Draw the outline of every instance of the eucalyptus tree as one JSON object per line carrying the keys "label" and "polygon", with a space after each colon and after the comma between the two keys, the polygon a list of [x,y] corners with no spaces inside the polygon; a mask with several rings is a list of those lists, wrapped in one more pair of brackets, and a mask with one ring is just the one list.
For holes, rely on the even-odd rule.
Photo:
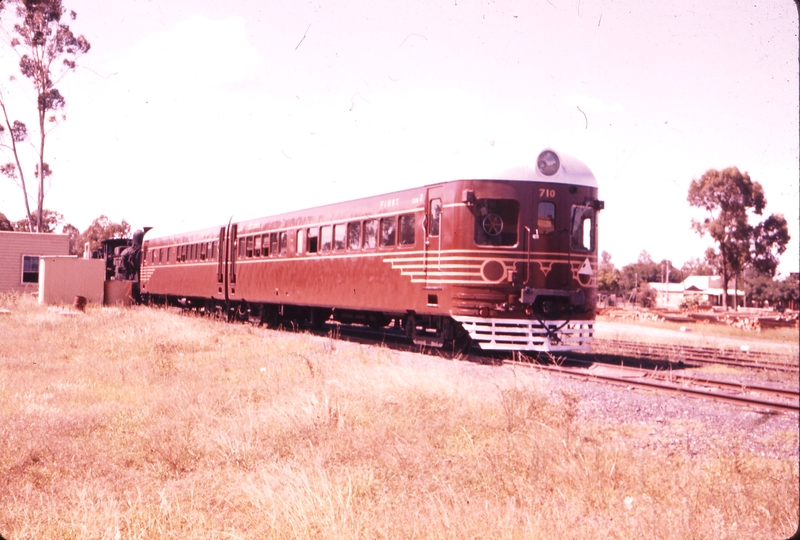
{"label": "eucalyptus tree", "polygon": [[779,215],[773,215],[755,226],[749,224],[749,214],[761,215],[767,203],[763,188],[760,183],[751,179],[748,173],[742,173],[735,166],[721,170],[709,169],[702,177],[691,182],[688,194],[689,203],[706,211],[706,217],[701,221],[693,220],[693,228],[701,235],[708,234],[717,244],[723,284],[723,307],[728,308],[727,296],[728,284],[731,276],[738,278],[746,267],[752,266],[774,272],[778,262],[778,256],[784,252],[789,237],[785,219]]}
{"label": "eucalyptus tree", "polygon": [[[90,50],[90,44],[84,36],[75,36],[66,21],[75,21],[76,13],[65,9],[61,0],[7,0],[4,4],[3,27],[8,38],[8,44],[19,59],[19,69],[22,76],[30,82],[36,109],[37,129],[33,136],[29,134],[27,125],[18,119],[11,120],[7,94],[0,90],[0,109],[2,113],[0,135],[7,130],[9,134],[0,143],[13,157],[12,161],[0,165],[0,172],[17,182],[22,189],[30,231],[43,232],[43,205],[45,193],[45,180],[52,172],[45,158],[46,136],[67,116],[63,113],[66,101],[57,86],[68,72],[75,70],[77,59]],[[29,142],[36,150],[36,160],[33,175],[37,185],[36,212],[31,212],[25,172],[22,161],[20,143]],[[15,83],[17,78],[11,75],[10,82]]]}

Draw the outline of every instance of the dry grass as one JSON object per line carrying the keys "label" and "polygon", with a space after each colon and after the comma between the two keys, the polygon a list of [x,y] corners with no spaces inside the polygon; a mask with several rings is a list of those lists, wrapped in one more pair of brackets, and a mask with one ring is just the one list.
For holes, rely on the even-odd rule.
{"label": "dry grass", "polygon": [[[18,297],[0,297],[0,305],[13,311],[0,317],[0,533],[10,540],[81,538],[526,538],[784,538],[798,527],[798,465],[795,459],[767,458],[724,446],[703,455],[642,451],[643,429],[597,425],[579,419],[580,397],[565,391],[550,398],[541,374],[423,359],[383,349],[349,346],[329,340],[274,332],[147,309],[118,310],[90,307],[84,315],[65,317]],[[776,439],[775,445],[797,445],[796,433]]]}

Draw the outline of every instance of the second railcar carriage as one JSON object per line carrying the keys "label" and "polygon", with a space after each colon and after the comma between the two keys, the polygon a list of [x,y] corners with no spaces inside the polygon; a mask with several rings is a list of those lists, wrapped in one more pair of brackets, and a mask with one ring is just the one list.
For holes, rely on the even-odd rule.
{"label": "second railcar carriage", "polygon": [[200,231],[145,240],[140,289],[144,298],[276,323],[282,318],[318,324],[330,319],[381,326],[395,320],[416,343],[441,346],[471,341],[484,350],[556,351],[588,349],[592,338],[597,296],[597,213],[602,207],[594,176],[581,161],[546,150],[539,155],[535,165],[514,168],[493,177],[450,181],[363,199],[230,224]]}

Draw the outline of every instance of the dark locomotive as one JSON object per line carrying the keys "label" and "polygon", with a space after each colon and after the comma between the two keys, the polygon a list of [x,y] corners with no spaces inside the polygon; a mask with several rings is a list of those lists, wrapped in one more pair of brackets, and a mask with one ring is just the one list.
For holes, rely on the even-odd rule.
{"label": "dark locomotive", "polygon": [[318,326],[330,320],[381,327],[394,322],[417,344],[461,348],[471,342],[483,349],[531,351],[587,350],[592,339],[597,299],[597,212],[603,208],[594,176],[581,161],[546,150],[540,154],[535,167],[520,166],[492,178],[450,181],[373,197],[174,235],[145,239],[141,244],[140,290],[142,301],[178,305],[208,313],[278,325],[287,321]]}

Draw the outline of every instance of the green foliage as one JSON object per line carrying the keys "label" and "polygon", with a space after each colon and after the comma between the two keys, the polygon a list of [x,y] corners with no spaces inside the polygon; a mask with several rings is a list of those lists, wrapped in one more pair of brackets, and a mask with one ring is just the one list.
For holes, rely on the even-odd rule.
{"label": "green foliage", "polygon": [[13,231],[14,229],[12,222],[2,213],[0,213],[0,231]]}
{"label": "green foliage", "polygon": [[671,262],[666,260],[656,263],[647,251],[643,250],[640,254],[636,263],[629,264],[623,267],[619,274],[619,290],[626,291],[630,291],[637,288],[641,283],[656,282],[662,282],[665,276],[667,265],[670,267],[669,276],[669,282],[676,283],[683,281],[684,273],[680,270],[671,266]]}
{"label": "green foliage", "polygon": [[781,310],[787,306],[792,302],[797,303],[800,293],[800,285],[796,273],[782,280],[775,280],[771,276],[759,275],[750,278],[746,283],[746,292],[748,304],[763,307],[768,306],[773,306]]}
{"label": "green foliage", "polygon": [[620,282],[621,274],[615,267],[611,260],[611,255],[604,250],[601,255],[601,261],[598,270],[598,288],[600,291],[611,292],[616,292],[620,290]]}
{"label": "green foliage", "polygon": [[753,266],[759,273],[774,277],[779,261],[779,256],[784,253],[789,240],[788,225],[783,215],[773,214],[753,228],[753,242],[751,256]]}
{"label": "green foliage", "polygon": [[[59,225],[61,225],[64,221],[64,216],[59,212],[46,209],[43,209],[42,214],[41,227],[39,228],[39,232],[48,233],[54,233]],[[30,232],[29,220],[25,218],[12,223],[15,231],[24,232]],[[35,223],[39,222],[37,212],[33,212],[31,215],[31,220]]]}
{"label": "green foliage", "polygon": [[63,225],[62,234],[69,234],[69,255],[82,255],[81,232],[74,226],[70,224]]}
{"label": "green foliage", "polygon": [[[63,114],[59,117],[56,113],[64,109],[66,101],[56,86],[67,72],[75,69],[77,58],[89,51],[91,44],[82,36],[75,36],[66,22],[67,17],[73,21],[76,17],[75,11],[66,11],[61,0],[12,0],[7,4],[15,6],[13,16],[4,18],[3,22],[13,30],[6,30],[6,35],[12,38],[7,43],[19,57],[20,73],[31,82],[35,99],[27,101],[35,103],[38,120],[38,137],[29,137],[28,128],[22,121],[10,119],[5,96],[0,93],[0,106],[4,127],[0,131],[0,138],[7,129],[11,136],[8,142],[0,142],[0,144],[14,159],[0,166],[0,172],[14,181],[21,188],[29,223],[33,222],[32,216],[36,213],[35,227],[28,229],[45,233],[43,201],[46,190],[45,179],[53,173],[44,158],[45,142],[47,135],[58,122],[67,119]],[[38,185],[36,212],[31,212],[25,173],[20,158],[17,143],[28,139],[37,151],[37,161],[32,169]]]}
{"label": "green foliage", "polygon": [[[693,180],[689,189],[688,200],[691,205],[705,210],[707,214],[703,221],[693,220],[693,228],[701,235],[708,234],[718,245],[718,261],[723,281],[723,288],[727,288],[731,276],[740,276],[746,267],[753,265],[762,273],[773,275],[778,263],[778,256],[784,252],[789,237],[785,219],[779,215],[773,215],[754,227],[749,224],[749,213],[761,215],[767,203],[761,184],[753,181],[747,173],[741,173],[735,166],[719,171],[712,169],[708,171],[698,180]],[[727,308],[727,297],[723,294],[723,305]]]}
{"label": "green foliage", "polygon": [[83,232],[80,238],[80,244],[77,248],[77,253],[82,254],[86,243],[89,243],[89,250],[93,251],[100,248],[102,240],[117,238],[125,238],[130,236],[131,232],[131,227],[124,219],[120,224],[112,222],[106,215],[101,215],[93,221],[91,225]]}

